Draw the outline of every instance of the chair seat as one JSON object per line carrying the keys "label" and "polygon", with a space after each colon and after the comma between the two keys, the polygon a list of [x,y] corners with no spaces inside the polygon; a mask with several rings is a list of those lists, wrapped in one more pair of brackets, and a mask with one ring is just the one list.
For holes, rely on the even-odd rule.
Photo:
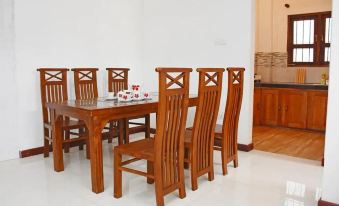
{"label": "chair seat", "polygon": [[[85,126],[85,123],[81,120],[64,120],[63,123],[62,128],[66,130],[77,129],[81,128]],[[52,126],[50,122],[44,124],[46,128],[52,129]]]}
{"label": "chair seat", "polygon": [[117,152],[121,154],[131,156],[136,158],[143,159],[151,161],[154,161],[154,139],[152,138],[148,138],[146,139],[140,140],[126,144],[121,145],[114,147],[115,152]]}

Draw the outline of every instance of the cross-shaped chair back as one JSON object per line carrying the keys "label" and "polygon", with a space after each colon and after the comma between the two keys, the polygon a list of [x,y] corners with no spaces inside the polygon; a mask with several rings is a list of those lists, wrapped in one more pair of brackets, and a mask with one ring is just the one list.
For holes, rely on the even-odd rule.
{"label": "cross-shaped chair back", "polygon": [[97,73],[98,69],[96,68],[73,68],[72,70],[74,73],[74,82],[76,99],[79,100],[89,99],[93,99],[98,97],[97,78]]}
{"label": "cross-shaped chair back", "polygon": [[108,90],[109,92],[113,92],[116,94],[120,91],[128,89],[128,74],[129,68],[109,68],[105,69],[108,71]]}
{"label": "cross-shaped chair back", "polygon": [[242,102],[243,92],[244,73],[245,69],[243,68],[227,68],[228,74],[228,87],[227,100],[223,123],[223,129],[222,127],[224,137],[222,139],[222,143],[226,149],[227,153],[227,157],[231,158],[237,154],[237,148],[238,128],[238,124],[241,107]]}
{"label": "cross-shaped chair back", "polygon": [[159,101],[155,142],[155,162],[154,167],[155,177],[161,177],[156,181],[163,191],[163,194],[167,194],[177,189],[184,181],[183,171],[184,157],[184,135],[186,123],[189,97],[189,76],[192,69],[188,68],[157,68],[156,70],[159,74]]}
{"label": "cross-shaped chair back", "polygon": [[196,111],[195,116],[192,133],[191,148],[192,157],[191,161],[192,167],[192,172],[197,176],[203,175],[205,173],[213,171],[213,156],[214,134],[215,127],[219,109],[221,93],[222,89],[222,84],[223,72],[226,70],[222,68],[200,68],[196,70],[199,72],[198,103]]}
{"label": "cross-shaped chair back", "polygon": [[39,71],[40,75],[40,84],[41,98],[43,117],[43,121],[45,122],[49,122],[49,112],[46,106],[46,103],[51,102],[61,102],[65,100],[68,100],[67,83],[67,71],[70,69],[62,68],[40,68],[36,70]]}

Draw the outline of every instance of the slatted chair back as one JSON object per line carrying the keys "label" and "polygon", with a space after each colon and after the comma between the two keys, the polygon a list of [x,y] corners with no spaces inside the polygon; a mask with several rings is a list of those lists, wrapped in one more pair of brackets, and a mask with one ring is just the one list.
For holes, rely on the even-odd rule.
{"label": "slatted chair back", "polygon": [[243,92],[244,73],[245,69],[243,68],[227,68],[228,74],[228,87],[227,100],[223,123],[222,133],[223,133],[222,143],[224,148],[226,149],[227,162],[231,159],[237,159],[237,148],[238,128],[238,124],[241,107],[242,102]]}
{"label": "slatted chair back", "polygon": [[214,133],[216,122],[218,115],[219,108],[222,88],[222,84],[223,72],[226,70],[222,68],[198,68],[199,76],[198,99],[198,103],[197,107],[194,121],[193,125],[191,145],[191,156],[192,174],[197,177],[202,175],[208,172],[213,172],[213,155]]}
{"label": "slatted chair back", "polygon": [[72,70],[74,73],[74,82],[76,99],[78,100],[93,99],[98,97],[97,78],[97,73],[98,69],[96,68],[73,68]]}
{"label": "slatted chair back", "polygon": [[167,194],[181,187],[184,187],[184,170],[183,166],[184,162],[184,136],[187,116],[189,96],[189,79],[192,69],[188,68],[157,68],[156,70],[159,74],[159,101],[155,142],[155,154],[154,171],[157,192],[160,186],[163,195]]}
{"label": "slatted chair back", "polygon": [[108,91],[111,92],[117,93],[120,91],[128,89],[128,76],[129,68],[108,68],[106,69],[108,72]]}
{"label": "slatted chair back", "polygon": [[45,123],[49,122],[49,112],[46,106],[46,103],[53,102],[61,102],[65,100],[68,100],[67,83],[67,71],[69,71],[69,69],[63,68],[40,68],[36,70],[39,71],[40,75],[40,83],[41,99],[43,116],[43,120]]}

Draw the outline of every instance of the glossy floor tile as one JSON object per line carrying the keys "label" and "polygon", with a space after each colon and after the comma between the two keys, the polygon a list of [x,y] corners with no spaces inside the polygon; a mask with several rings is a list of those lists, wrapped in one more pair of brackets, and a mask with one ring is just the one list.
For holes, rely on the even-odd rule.
{"label": "glossy floor tile", "polygon": [[[187,195],[185,199],[179,199],[176,192],[165,197],[165,205],[170,206],[198,205],[222,206],[226,205],[233,206],[315,206],[321,192],[320,188],[323,169],[318,162],[257,151],[247,153],[239,152],[239,168],[234,169],[231,163],[229,167],[229,175],[221,176],[220,153],[215,151],[215,180],[211,182],[207,181],[207,177],[199,178],[199,188],[196,192],[191,191],[189,172],[186,170],[186,191]],[[123,197],[119,199],[113,198],[112,149],[112,144],[103,141],[104,153],[104,165],[105,191],[100,194],[91,193],[89,162],[85,157],[85,152],[72,147],[71,153],[65,155],[65,172],[54,173],[52,157],[43,159],[43,155],[22,159],[0,162],[0,206],[28,205],[41,206],[112,206],[119,205],[128,206],[137,205],[146,206],[155,205],[155,195],[153,185],[148,185],[145,178],[131,174],[123,173]],[[144,168],[144,162],[133,165],[138,168]]]}

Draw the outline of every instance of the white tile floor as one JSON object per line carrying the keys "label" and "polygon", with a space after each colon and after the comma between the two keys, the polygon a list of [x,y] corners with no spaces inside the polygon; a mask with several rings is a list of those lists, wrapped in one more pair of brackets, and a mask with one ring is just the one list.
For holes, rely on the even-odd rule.
{"label": "white tile floor", "polygon": [[[187,195],[185,199],[179,199],[176,192],[165,197],[165,204],[169,206],[189,205],[200,206],[212,205],[247,206],[316,206],[320,193],[321,179],[323,170],[319,162],[310,161],[257,151],[247,153],[239,152],[239,168],[235,169],[229,164],[229,173],[226,177],[221,175],[220,152],[215,152],[215,178],[214,182],[208,182],[206,177],[200,178],[198,191],[193,192],[190,188],[190,181],[189,172],[186,171],[186,191]],[[52,157],[43,159],[42,155],[29,158],[0,162],[0,206],[28,205],[41,206],[71,206],[75,205],[88,206],[148,205],[155,205],[155,195],[153,185],[148,185],[143,177],[125,173],[123,177],[123,197],[118,199],[113,198],[112,154],[111,145],[104,141],[104,165],[105,191],[100,194],[91,193],[89,163],[85,156],[85,151],[80,151],[76,148],[72,149],[71,153],[65,155],[65,171],[60,173],[54,172]],[[136,167],[144,167],[140,163]]]}

